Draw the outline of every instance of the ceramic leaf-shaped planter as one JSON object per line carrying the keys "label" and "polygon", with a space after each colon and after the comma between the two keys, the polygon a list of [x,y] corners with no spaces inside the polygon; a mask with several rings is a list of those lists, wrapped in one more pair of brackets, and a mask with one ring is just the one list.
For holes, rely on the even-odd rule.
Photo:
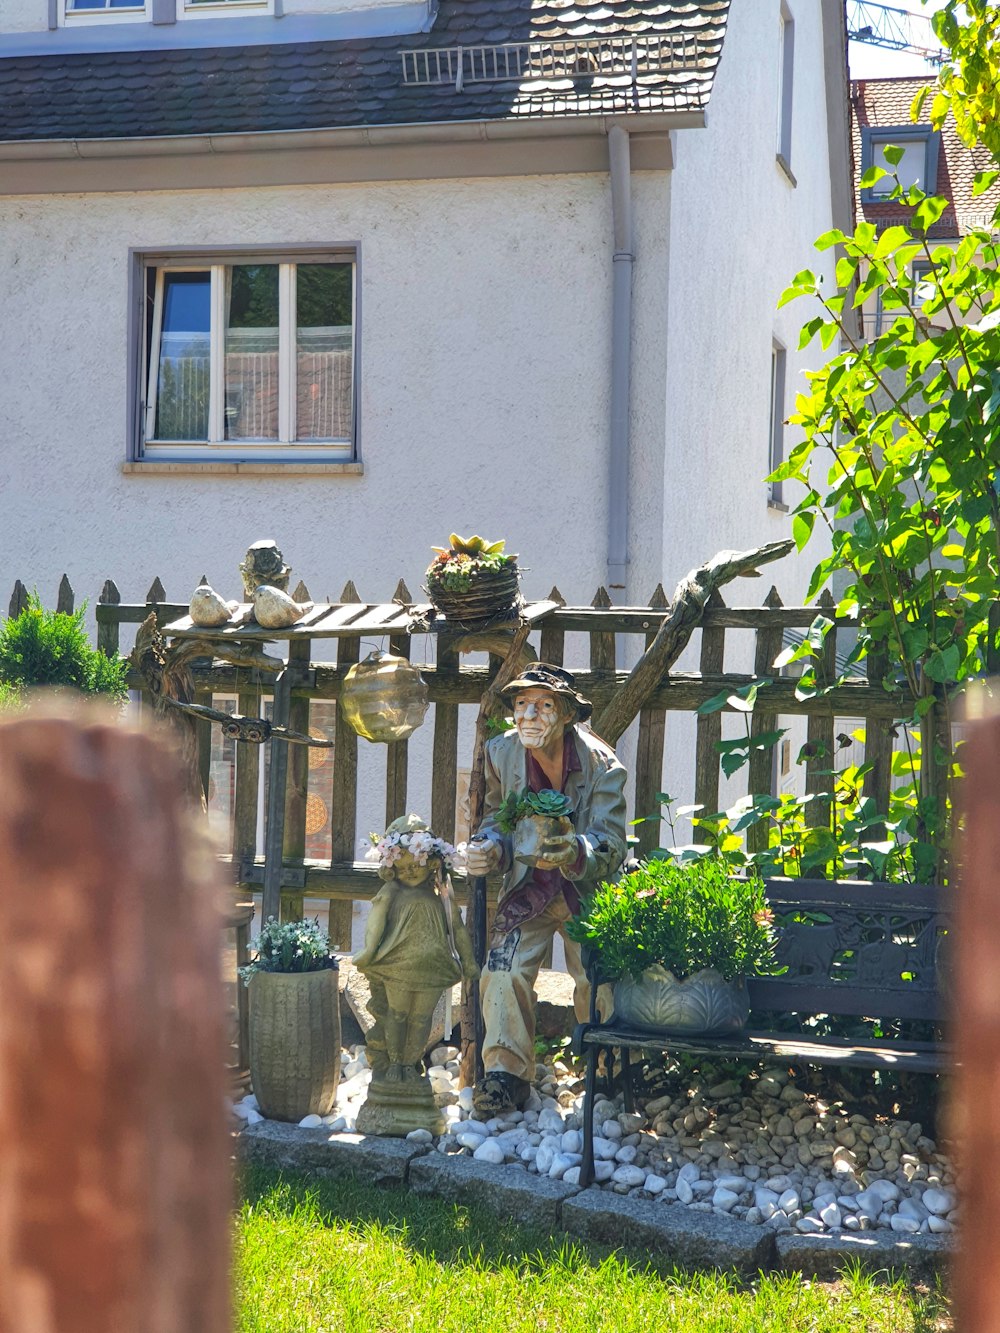
{"label": "ceramic leaf-shaped planter", "polygon": [[249,983],[249,1032],[251,1084],[262,1114],[269,1119],[297,1122],[308,1114],[327,1115],[333,1108],[340,1076],[341,1033],[337,968],[329,968],[305,973],[255,972]]}
{"label": "ceramic leaf-shaped planter", "polygon": [[745,981],[728,982],[715,969],[705,969],[681,981],[659,964],[647,969],[638,980],[627,975],[614,984],[615,1017],[635,1028],[684,1035],[737,1032],[745,1027],[749,1011],[749,997]]}

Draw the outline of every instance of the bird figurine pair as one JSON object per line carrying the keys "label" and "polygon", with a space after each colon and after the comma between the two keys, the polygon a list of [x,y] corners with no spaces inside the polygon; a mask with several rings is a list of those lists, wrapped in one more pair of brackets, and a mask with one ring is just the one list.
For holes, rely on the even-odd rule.
{"label": "bird figurine pair", "polygon": [[[313,608],[313,601],[298,602],[286,592],[269,585],[261,585],[254,592],[252,603],[252,617],[262,628],[275,629],[286,628],[298,622]],[[193,593],[189,607],[190,618],[196,627],[217,628],[227,625],[238,625],[246,623],[250,616],[240,617],[241,603],[227,600],[215,591],[207,581],[202,581]]]}

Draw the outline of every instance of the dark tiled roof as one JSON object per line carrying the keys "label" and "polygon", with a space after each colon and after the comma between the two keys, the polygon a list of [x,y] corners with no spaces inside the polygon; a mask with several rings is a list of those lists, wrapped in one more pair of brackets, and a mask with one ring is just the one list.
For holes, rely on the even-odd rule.
{"label": "dark tiled roof", "polygon": [[[442,0],[435,23],[428,33],[366,40],[193,50],[12,57],[0,59],[0,140],[82,139],[236,133],[623,112],[701,110],[707,103],[723,43],[730,0]],[[680,33],[698,41],[698,63],[667,73],[631,76],[466,84],[460,93],[450,84],[404,84],[400,51],[502,43]]]}
{"label": "dark tiled roof", "polygon": [[[908,208],[888,200],[862,201],[859,183],[862,173],[862,127],[906,126],[911,124],[911,106],[918,92],[934,83],[933,77],[854,81],[851,86],[851,118],[856,218],[876,223],[879,227],[906,221],[912,211]],[[942,126],[936,180],[927,192],[948,197],[952,205],[928,234],[940,240],[964,235],[972,226],[988,226],[994,210],[1000,202],[1000,181],[975,199],[972,192],[975,173],[996,167],[992,157],[982,145],[970,150],[959,138],[950,114]]]}

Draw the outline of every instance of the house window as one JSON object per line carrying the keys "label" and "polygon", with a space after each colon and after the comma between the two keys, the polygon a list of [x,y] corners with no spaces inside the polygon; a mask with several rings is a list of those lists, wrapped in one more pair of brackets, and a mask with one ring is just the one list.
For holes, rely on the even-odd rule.
{"label": "house window", "polygon": [[[895,174],[904,188],[914,185],[932,195],[937,189],[937,169],[940,135],[928,125],[906,125],[881,127],[862,127],[862,174],[874,166],[883,168],[888,174],[861,192],[863,202],[872,202],[886,197],[896,188]],[[895,167],[885,160],[885,148],[897,145],[904,155]]]}
{"label": "house window", "polygon": [[252,13],[274,13],[273,0],[178,0],[178,18],[197,16],[207,17],[228,11],[236,11]]}
{"label": "house window", "polygon": [[265,459],[352,458],[354,450],[355,354],[355,256],[326,252],[318,255],[145,259],[143,267],[143,349],[139,411],[139,456],[200,459]]}
{"label": "house window", "polygon": [[792,150],[794,49],[795,23],[787,4],[783,2],[780,8],[778,66],[779,79],[778,90],[778,131],[776,153],[778,163],[794,185],[795,179],[791,172]]}
{"label": "house window", "polygon": [[76,15],[119,14],[130,17],[143,17],[146,9],[145,0],[64,0],[64,18],[71,18]]}
{"label": "house window", "polygon": [[[772,344],[770,394],[769,446],[769,471],[773,472],[784,462],[784,437],[786,349],[775,340]],[[782,482],[769,482],[768,502],[775,506],[783,506]]]}

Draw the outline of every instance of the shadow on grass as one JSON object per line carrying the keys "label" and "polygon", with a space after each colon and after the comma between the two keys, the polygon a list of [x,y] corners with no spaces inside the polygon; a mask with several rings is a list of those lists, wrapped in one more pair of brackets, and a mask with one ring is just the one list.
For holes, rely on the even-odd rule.
{"label": "shadow on grass", "polygon": [[[748,1279],[735,1271],[695,1270],[681,1268],[664,1256],[636,1246],[606,1247],[558,1232],[554,1235],[498,1215],[486,1206],[458,1204],[412,1193],[395,1186],[378,1187],[349,1174],[330,1176],[307,1175],[247,1165],[238,1179],[243,1207],[262,1211],[274,1218],[310,1218],[312,1224],[328,1228],[348,1226],[362,1233],[373,1228],[388,1233],[409,1251],[446,1267],[498,1272],[512,1269],[525,1273],[562,1268],[568,1275],[614,1262],[633,1274],[663,1279],[692,1291],[749,1293],[758,1289],[762,1281],[777,1288],[811,1282],[798,1274],[777,1272]],[[914,1333],[941,1333],[940,1310],[947,1304],[942,1285],[917,1284],[906,1272],[867,1269],[853,1261],[842,1276],[847,1285],[893,1285],[930,1299],[928,1310],[915,1309]]]}

